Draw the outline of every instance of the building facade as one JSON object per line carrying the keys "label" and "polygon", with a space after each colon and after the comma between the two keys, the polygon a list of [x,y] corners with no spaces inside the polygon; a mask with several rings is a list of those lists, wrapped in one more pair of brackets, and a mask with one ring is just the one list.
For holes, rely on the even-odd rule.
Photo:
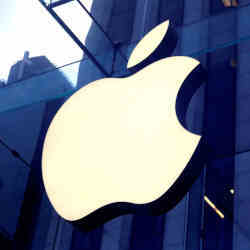
{"label": "building facade", "polygon": [[[9,169],[13,166],[13,171],[6,170],[1,177],[3,183],[1,193],[4,209],[0,219],[1,225],[9,234],[14,249],[59,250],[134,250],[143,249],[166,250],[241,250],[250,248],[249,205],[249,189],[250,135],[249,130],[250,116],[249,111],[250,95],[249,78],[250,69],[248,62],[250,43],[249,39],[242,39],[242,33],[247,37],[249,6],[250,0],[240,0],[237,9],[226,9],[221,1],[179,0],[172,1],[154,0],[121,1],[117,0],[94,0],[90,11],[114,43],[112,44],[105,34],[93,22],[86,40],[86,46],[106,71],[114,77],[124,76],[127,72],[126,65],[131,52],[141,38],[154,27],[169,18],[178,33],[178,43],[173,55],[194,57],[199,60],[208,73],[206,81],[191,100],[186,118],[190,129],[205,136],[216,153],[207,162],[201,175],[181,202],[171,211],[160,216],[130,215],[121,216],[88,233],[81,232],[60,217],[52,208],[45,193],[41,177],[41,156],[43,142],[49,125],[56,112],[68,96],[35,103],[13,111],[1,112],[1,137],[21,154],[29,163],[30,169],[25,168],[19,160],[12,157],[7,149],[1,147],[1,156],[4,168]],[[79,65],[76,89],[88,83],[105,77],[86,55]],[[48,76],[45,80],[52,80],[66,88],[69,84],[66,79],[58,81],[59,75]],[[232,57],[236,62],[236,68],[230,64]],[[38,85],[41,94],[46,86]],[[210,201],[216,206],[217,210],[208,202]],[[10,86],[7,94],[13,91]]]}

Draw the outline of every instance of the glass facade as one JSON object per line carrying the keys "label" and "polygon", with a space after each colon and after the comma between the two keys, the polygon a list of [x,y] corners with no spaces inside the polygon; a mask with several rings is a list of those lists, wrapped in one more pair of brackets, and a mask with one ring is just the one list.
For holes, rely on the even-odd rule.
{"label": "glass facade", "polygon": [[[56,68],[45,55],[30,58],[33,66],[25,65],[23,78],[19,79],[15,76],[19,73],[20,62],[12,66],[7,84],[0,86],[0,140],[0,155],[2,170],[0,177],[0,219],[0,243],[5,249],[64,250],[132,250],[143,249],[166,250],[242,250],[250,248],[249,203],[250,172],[249,168],[250,156],[249,110],[250,96],[250,70],[248,57],[250,53],[250,31],[249,26],[250,0],[238,0],[238,7],[226,9],[221,0],[208,1],[192,0],[177,0],[173,1],[157,0],[120,1],[116,0],[79,1],[86,5],[93,18],[87,35],[82,40],[88,50],[110,76],[116,77],[127,75],[126,65],[133,48],[150,29],[169,18],[178,34],[178,44],[172,56],[188,56],[198,59],[207,71],[208,75],[206,82],[199,88],[190,102],[186,119],[189,129],[205,136],[214,151],[214,155],[207,162],[201,175],[184,198],[173,210],[160,216],[150,216],[142,214],[121,216],[90,232],[81,232],[60,217],[53,209],[48,200],[41,180],[41,158],[43,142],[49,125],[54,115],[64,102],[77,90],[90,82],[106,77],[94,62],[80,50],[82,59]],[[47,4],[63,4],[57,6],[58,10],[62,7],[66,8],[73,1],[43,1]]]}

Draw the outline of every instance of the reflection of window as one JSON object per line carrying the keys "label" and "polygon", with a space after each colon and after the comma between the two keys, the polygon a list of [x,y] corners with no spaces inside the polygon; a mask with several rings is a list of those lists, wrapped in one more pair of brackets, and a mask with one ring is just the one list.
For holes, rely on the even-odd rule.
{"label": "reflection of window", "polygon": [[233,157],[231,158],[223,158],[212,162],[208,165],[206,177],[206,186],[205,195],[209,198],[210,202],[206,198],[205,200],[207,204],[204,208],[204,227],[205,231],[204,250],[216,249],[221,250],[225,249],[229,250],[233,250],[233,244],[232,240],[233,236],[233,228],[234,220],[233,216],[234,206],[233,196],[230,192],[231,187],[233,187],[234,173],[234,161]]}
{"label": "reflection of window", "polygon": [[159,15],[158,13],[159,19],[159,23],[160,23],[168,19],[170,19],[172,23],[176,26],[178,26],[182,24],[183,20],[183,15],[180,15],[184,13],[184,5],[183,0],[179,0],[171,1],[171,3],[168,1],[164,0],[160,0],[159,7]]}
{"label": "reflection of window", "polygon": [[231,7],[237,7],[238,5],[238,0],[221,0],[223,4],[226,8]]}
{"label": "reflection of window", "polygon": [[4,87],[6,85],[5,80],[1,79],[0,80],[0,87]]}
{"label": "reflection of window", "polygon": [[[91,24],[92,20],[87,14],[81,7],[79,3],[76,1],[70,1],[57,7],[53,9],[56,13],[65,23],[78,38],[83,43],[85,43],[85,40]],[[91,6],[93,1],[92,0],[88,0],[88,6]],[[62,2],[60,1],[54,1],[57,2]],[[83,25],[78,25],[81,24]]]}
{"label": "reflection of window", "polygon": [[[115,7],[115,12],[110,12],[110,22],[107,28],[107,31],[113,41],[127,42],[130,40],[133,30],[134,20],[137,1],[124,1],[116,0],[115,3],[116,3]],[[120,2],[129,2],[125,4],[120,4]]]}
{"label": "reflection of window", "polygon": [[224,219],[225,216],[224,216],[223,212],[219,210],[213,202],[206,196],[204,196],[204,199],[209,206],[219,215],[221,219]]}

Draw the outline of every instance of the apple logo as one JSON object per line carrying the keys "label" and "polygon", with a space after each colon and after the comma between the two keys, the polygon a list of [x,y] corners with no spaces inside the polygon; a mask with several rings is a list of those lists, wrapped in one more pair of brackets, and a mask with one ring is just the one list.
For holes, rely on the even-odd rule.
{"label": "apple logo", "polygon": [[156,27],[141,40],[134,50],[129,60],[128,65],[132,75],[121,78],[107,78],[95,81],[83,87],[67,100],[55,116],[47,132],[43,148],[42,163],[42,173],[45,189],[51,203],[58,214],[75,225],[82,230],[88,231],[120,215],[131,213],[144,213],[152,215],[157,215],[170,210],[181,200],[200,173],[203,167],[209,151],[204,139],[199,135],[189,132],[186,127],[185,116],[189,102],[195,92],[204,80],[205,72],[198,61],[192,58],[180,56],[164,58],[171,54],[176,45],[177,37],[167,20]]}

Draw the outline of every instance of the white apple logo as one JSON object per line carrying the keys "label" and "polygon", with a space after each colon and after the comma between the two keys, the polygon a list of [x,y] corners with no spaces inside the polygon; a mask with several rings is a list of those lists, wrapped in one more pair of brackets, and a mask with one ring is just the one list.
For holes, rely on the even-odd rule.
{"label": "white apple logo", "polygon": [[[179,89],[187,77],[199,64],[198,60],[181,56],[162,59],[149,65],[131,76],[126,78],[108,78],[95,81],[80,89],[63,105],[54,118],[48,130],[44,144],[42,160],[42,172],[45,188],[51,203],[59,215],[69,221],[100,224],[110,219],[125,213],[132,212],[136,206],[151,204],[165,194],[180,177],[199,143],[201,136],[193,134],[184,129],[178,120],[175,109],[176,99]],[[133,52],[128,64],[130,67],[141,62],[155,50],[166,33],[169,23],[168,21],[158,26],[146,35]],[[92,218],[92,222],[88,222],[88,218]],[[175,203],[179,200],[174,201],[168,201]]]}

